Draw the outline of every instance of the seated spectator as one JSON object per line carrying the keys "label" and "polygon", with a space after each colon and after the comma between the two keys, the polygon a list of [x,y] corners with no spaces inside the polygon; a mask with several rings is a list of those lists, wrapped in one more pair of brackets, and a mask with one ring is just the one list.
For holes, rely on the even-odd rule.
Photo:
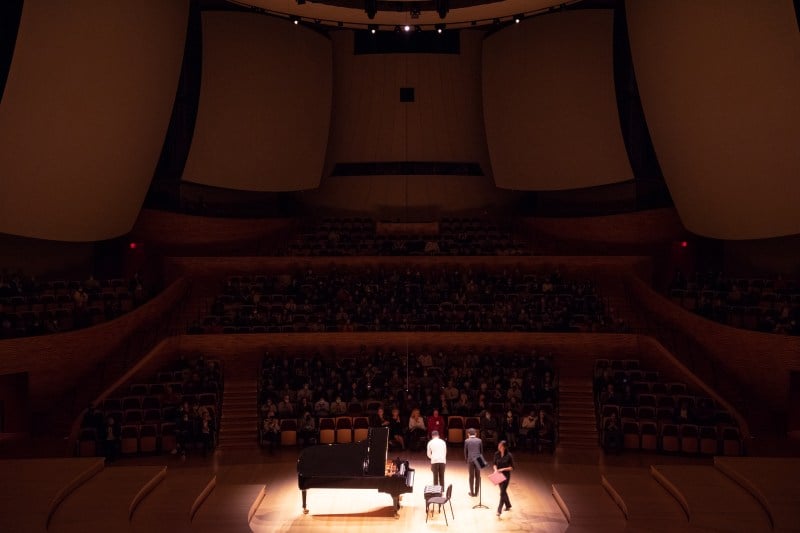
{"label": "seated spectator", "polygon": [[113,463],[119,455],[121,429],[118,421],[111,416],[106,418],[106,424],[104,434],[102,438],[103,442],[105,457],[109,463]]}
{"label": "seated spectator", "polygon": [[272,399],[268,397],[262,404],[260,408],[262,418],[267,416],[267,413],[272,412],[274,413],[277,412],[277,408]]}
{"label": "seated spectator", "polygon": [[434,409],[432,415],[428,417],[427,424],[427,432],[429,439],[433,431],[437,431],[439,434],[443,435],[444,433],[445,423],[444,419],[440,414],[438,409]]}
{"label": "seated spectator", "polygon": [[370,427],[386,427],[390,426],[390,421],[386,418],[384,413],[384,409],[382,407],[377,409],[377,412],[370,417]]}
{"label": "seated spectator", "polygon": [[277,448],[280,443],[280,422],[273,411],[269,411],[263,420],[262,425],[262,444],[265,440],[268,444],[270,452],[274,452],[275,448]]}
{"label": "seated spectator", "polygon": [[603,447],[607,453],[618,453],[621,451],[622,435],[621,429],[618,422],[616,413],[613,413],[605,419],[603,430]]}
{"label": "seated spectator", "polygon": [[295,414],[295,408],[294,404],[290,400],[289,395],[284,395],[283,399],[277,404],[277,416],[281,419],[294,418]]}
{"label": "seated spectator", "polygon": [[492,415],[488,409],[486,409],[480,419],[480,424],[481,438],[484,442],[493,443],[498,442],[498,422]]}
{"label": "seated spectator", "polygon": [[425,422],[420,413],[420,409],[413,409],[409,418],[408,426],[409,438],[409,442],[412,450],[420,449],[420,444],[425,438],[427,431]]}
{"label": "seated spectator", "polygon": [[202,409],[200,416],[200,424],[199,433],[203,457],[205,457],[208,451],[214,449],[215,424],[207,409]]}
{"label": "seated spectator", "polygon": [[391,420],[388,422],[389,432],[389,443],[400,446],[401,450],[405,450],[405,443],[403,425],[400,416],[399,408],[392,408]]}
{"label": "seated spectator", "polygon": [[541,452],[545,445],[554,445],[554,431],[553,424],[546,412],[542,409],[540,409],[534,427],[535,450]]}
{"label": "seated spectator", "polygon": [[341,396],[336,396],[335,400],[330,406],[330,412],[332,416],[343,416],[347,411],[347,405],[342,401]]}
{"label": "seated spectator", "polygon": [[328,417],[330,414],[330,405],[324,396],[320,396],[319,400],[314,404],[314,412],[315,416],[319,418],[324,417]]}
{"label": "seated spectator", "polygon": [[510,409],[506,414],[505,418],[503,421],[502,428],[504,437],[500,440],[506,440],[510,449],[516,448],[517,442],[517,435],[519,430],[519,426],[517,418]]}
{"label": "seated spectator", "polygon": [[524,439],[524,443],[533,443],[536,441],[534,431],[536,425],[537,417],[535,411],[530,411],[528,415],[523,418],[520,424],[520,437]]}
{"label": "seated spectator", "polygon": [[317,443],[317,431],[315,418],[306,410],[298,422],[299,431],[298,432],[298,436],[300,443],[304,446],[313,445]]}
{"label": "seated spectator", "polygon": [[694,423],[694,417],[687,400],[683,400],[675,407],[675,411],[673,419],[676,424]]}
{"label": "seated spectator", "polygon": [[178,411],[176,423],[176,448],[172,450],[172,454],[180,453],[185,458],[189,445],[193,439],[193,429],[192,410],[188,401],[184,401]]}

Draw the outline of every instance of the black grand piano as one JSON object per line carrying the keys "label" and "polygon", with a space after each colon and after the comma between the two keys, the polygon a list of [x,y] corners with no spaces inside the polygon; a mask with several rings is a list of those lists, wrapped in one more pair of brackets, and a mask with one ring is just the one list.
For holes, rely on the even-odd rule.
{"label": "black grand piano", "polygon": [[307,490],[312,488],[361,489],[373,488],[392,496],[395,513],[400,509],[400,494],[413,492],[414,469],[409,468],[407,461],[393,461],[387,463],[388,451],[388,427],[370,428],[367,440],[356,443],[320,445],[305,449],[299,457],[297,466],[299,487],[302,492],[303,513],[308,513],[306,502]]}

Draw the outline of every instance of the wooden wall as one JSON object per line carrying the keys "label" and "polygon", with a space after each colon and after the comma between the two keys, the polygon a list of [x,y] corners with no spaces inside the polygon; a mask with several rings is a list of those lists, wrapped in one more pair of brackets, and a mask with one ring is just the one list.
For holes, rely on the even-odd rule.
{"label": "wooden wall", "polygon": [[293,234],[297,223],[295,219],[279,218],[250,219],[230,218],[221,218],[187,215],[143,208],[129,236],[133,240],[141,242],[147,247],[156,247],[172,254],[189,251],[199,255],[206,253],[213,254],[234,252],[240,249],[247,249],[251,254],[256,253],[256,246],[260,243],[270,242],[274,239],[285,238]]}

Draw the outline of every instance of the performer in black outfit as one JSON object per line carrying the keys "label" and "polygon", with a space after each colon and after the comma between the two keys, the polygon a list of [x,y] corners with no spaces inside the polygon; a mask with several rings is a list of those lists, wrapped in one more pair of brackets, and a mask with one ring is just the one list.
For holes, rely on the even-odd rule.
{"label": "performer in black outfit", "polygon": [[469,495],[473,497],[478,495],[481,483],[480,472],[479,468],[475,461],[479,457],[483,458],[483,448],[481,439],[476,436],[476,430],[472,428],[467,429],[468,437],[464,442],[464,450],[465,460],[468,466],[469,476]]}
{"label": "performer in black outfit", "polygon": [[514,465],[512,455],[507,449],[507,441],[500,441],[498,444],[498,449],[494,457],[494,472],[501,472],[506,476],[506,480],[499,484],[500,492],[500,500],[497,511],[497,516],[500,518],[504,504],[506,512],[512,508],[507,491]]}

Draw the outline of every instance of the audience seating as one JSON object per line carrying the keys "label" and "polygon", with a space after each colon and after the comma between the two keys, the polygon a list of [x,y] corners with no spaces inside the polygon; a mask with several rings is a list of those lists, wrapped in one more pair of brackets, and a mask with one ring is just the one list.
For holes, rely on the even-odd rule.
{"label": "audience seating", "polygon": [[367,417],[363,416],[358,416],[353,418],[353,442],[362,442],[368,438],[369,426],[369,421]]}
{"label": "audience seating", "polygon": [[[599,359],[595,361],[595,382],[598,428],[602,428],[606,418],[618,414],[622,431],[622,449],[627,450],[642,450],[689,455],[713,455],[719,453],[741,454],[741,441],[735,421],[729,412],[716,407],[710,398],[693,395],[684,382],[660,382],[658,373],[640,369],[637,362],[619,360]],[[644,381],[630,381],[631,372],[637,372]],[[725,430],[730,437],[727,452],[724,447]],[[613,391],[609,393],[609,384]]]}
{"label": "audience seating", "polygon": [[139,431],[137,426],[129,426],[122,426],[120,436],[120,449],[122,454],[125,455],[136,454],[139,450]]}
{"label": "audience seating", "polygon": [[458,444],[463,443],[465,437],[464,433],[465,429],[464,424],[464,418],[456,415],[450,415],[447,420],[447,439],[449,444]]}
{"label": "audience seating", "polygon": [[[198,412],[193,412],[188,445],[193,447],[201,444],[203,437],[194,422],[205,410],[209,413],[212,427],[212,446],[216,439],[221,398],[219,394],[222,377],[220,361],[199,359],[180,363],[184,367],[178,370],[162,370],[157,372],[150,383],[140,380],[133,384],[125,385],[103,401],[102,408],[91,419],[84,417],[77,445],[77,454],[81,456],[91,453],[97,454],[102,450],[101,443],[105,436],[105,422],[110,417],[121,427],[120,450],[124,455],[171,452],[177,448],[178,442],[176,426],[182,403],[197,404]],[[94,431],[94,453],[89,439],[92,433],[89,429]],[[170,397],[167,386],[173,392]]]}
{"label": "audience seating", "polygon": [[297,433],[298,431],[297,420],[293,419],[282,419],[280,422],[280,444],[286,446],[293,446],[297,444]]}
{"label": "audience seating", "polygon": [[346,416],[336,417],[336,443],[349,443],[353,441],[352,422],[352,418]]}
{"label": "audience seating", "polygon": [[320,444],[332,444],[336,442],[336,426],[335,422],[333,418],[321,418],[319,424]]}

